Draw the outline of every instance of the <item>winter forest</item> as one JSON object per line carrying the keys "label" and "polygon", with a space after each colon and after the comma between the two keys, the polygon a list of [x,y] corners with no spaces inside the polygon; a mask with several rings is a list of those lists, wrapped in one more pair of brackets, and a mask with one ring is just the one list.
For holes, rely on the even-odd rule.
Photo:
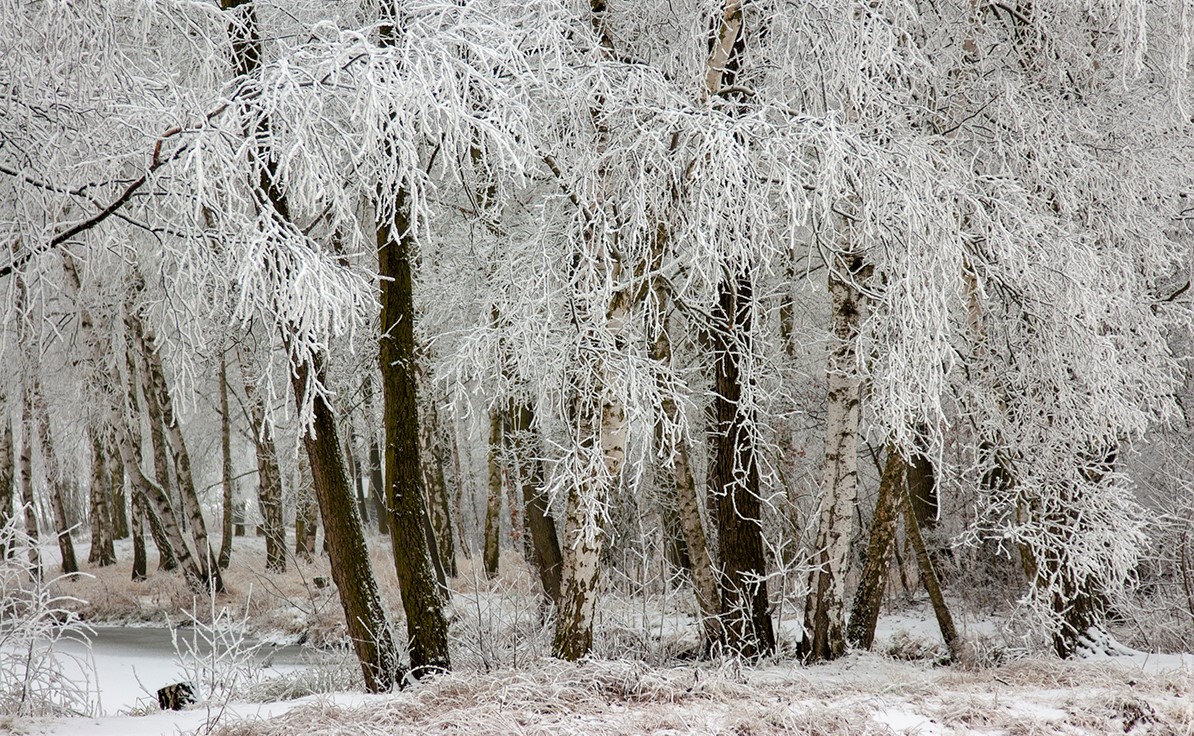
{"label": "winter forest", "polygon": [[[895,733],[1084,733],[1193,730],[1194,546],[1193,352],[1194,7],[1185,0],[335,0],[0,0],[0,732],[40,718],[70,734],[79,715],[127,735],[158,706],[106,721],[85,695],[104,679],[69,674],[56,647],[106,625],[172,627],[209,640],[190,662],[226,687],[192,681],[191,730],[232,734],[466,732],[604,733]],[[288,673],[294,703],[246,726],[230,704],[267,702],[253,656],[270,636],[333,657]],[[1068,681],[1100,703],[995,712],[958,704],[998,681],[1032,692]],[[883,708],[840,701],[842,686],[870,694],[909,678],[950,696],[886,690]],[[1118,658],[1155,687],[1133,693]]]}

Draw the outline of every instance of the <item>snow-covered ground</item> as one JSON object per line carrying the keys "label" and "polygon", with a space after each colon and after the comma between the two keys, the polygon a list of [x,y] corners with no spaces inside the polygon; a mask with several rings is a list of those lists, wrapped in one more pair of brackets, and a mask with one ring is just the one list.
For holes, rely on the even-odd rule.
{"label": "snow-covered ground", "polygon": [[[1022,653],[1005,638],[1002,618],[957,608],[958,628],[974,648],[974,662],[966,666],[937,665],[938,635],[929,606],[918,604],[883,613],[874,653],[858,652],[831,664],[805,667],[785,655],[752,667],[734,661],[682,662],[692,629],[686,593],[662,594],[646,601],[609,596],[603,603],[600,657],[574,666],[548,657],[550,635],[537,613],[537,591],[516,562],[495,582],[464,570],[454,594],[455,671],[390,695],[366,696],[353,687],[356,671],[350,655],[302,668],[295,647],[275,651],[268,674],[296,687],[269,685],[240,688],[233,697],[212,697],[182,712],[159,712],[151,696],[159,686],[186,679],[163,621],[178,622],[189,597],[169,575],[155,575],[147,583],[129,584],[120,566],[70,584],[69,594],[100,597],[82,609],[109,622],[98,629],[89,653],[71,644],[66,652],[93,658],[103,717],[0,721],[0,732],[62,736],[133,736],[213,732],[233,736],[274,736],[365,733],[571,734],[706,733],[763,734],[1194,734],[1194,655],[1130,652],[1109,641],[1095,642],[1088,659],[1066,662]],[[326,644],[338,641],[338,603],[308,582],[322,572],[320,561],[272,581],[254,573],[259,540],[245,540],[229,577],[230,592],[217,603],[252,615],[256,636],[283,642],[305,635]],[[796,622],[786,615],[780,627],[789,652],[796,635]],[[119,620],[159,628],[111,628]],[[321,694],[279,701],[283,692]],[[384,587],[390,585],[385,567],[378,566]]]}

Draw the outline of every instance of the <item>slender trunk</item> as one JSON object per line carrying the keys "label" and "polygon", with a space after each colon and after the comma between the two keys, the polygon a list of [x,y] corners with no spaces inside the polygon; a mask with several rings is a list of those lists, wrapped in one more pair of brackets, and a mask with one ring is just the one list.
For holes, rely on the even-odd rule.
{"label": "slender trunk", "polygon": [[909,489],[905,486],[904,491],[901,495],[901,501],[905,522],[905,531],[914,549],[922,582],[929,595],[937,622],[944,641],[953,658],[959,658],[962,641],[958,636],[931,559],[922,536],[916,512]]}
{"label": "slender trunk", "polygon": [[374,423],[377,416],[374,383],[375,376],[373,371],[367,371],[364,384],[364,399],[367,419],[366,423],[368,440],[369,474],[369,492],[372,502],[379,532],[384,536],[389,534],[389,514],[385,501],[385,487],[383,473],[383,459],[377,432]]}
{"label": "slender trunk", "polygon": [[419,448],[418,405],[415,371],[417,358],[414,331],[413,277],[414,235],[407,217],[406,191],[393,192],[394,201],[379,209],[390,214],[388,218],[379,217],[376,234],[381,291],[380,297],[382,334],[378,345],[383,394],[383,422],[385,429],[386,502],[389,509],[392,548],[407,624],[412,671],[450,668],[447,619],[429,550],[434,541],[427,538],[428,521]]}
{"label": "slender trunk", "polygon": [[105,462],[108,469],[109,511],[112,523],[113,541],[130,537],[129,505],[125,487],[125,481],[124,470],[112,446],[113,438],[108,436],[104,449],[107,454]]}
{"label": "slender trunk", "polygon": [[458,573],[456,561],[448,492],[444,468],[444,445],[440,440],[439,421],[434,398],[424,402],[424,411],[420,427],[420,439],[424,477],[431,530],[430,535],[444,573],[447,577],[456,577]]}
{"label": "slender trunk", "polygon": [[744,271],[734,276],[726,275],[719,287],[719,302],[714,313],[715,323],[727,327],[712,334],[715,365],[714,421],[708,478],[710,491],[716,500],[720,559],[722,567],[721,610],[726,646],[749,660],[774,652],[776,641],[769,609],[763,539],[758,467],[751,432],[752,418],[740,405],[743,389],[741,371],[744,354],[750,350],[752,285],[749,272]]}
{"label": "slender trunk", "polygon": [[[681,437],[671,449],[672,483],[670,487],[674,491],[677,522],[681,530],[701,620],[703,647],[707,652],[717,644],[724,643],[721,619],[721,600],[700,508],[701,504],[691,470],[687,443]],[[651,358],[662,364],[671,364],[672,354],[670,339],[665,325],[652,345]],[[666,386],[659,386],[663,396],[662,409],[666,420],[674,426],[680,423],[679,409]],[[662,309],[667,297],[660,286],[656,288],[656,295]]]}
{"label": "slender trunk", "polygon": [[520,478],[526,520],[531,540],[533,561],[544,593],[548,602],[558,606],[560,602],[562,557],[554,519],[551,517],[543,490],[544,483],[542,462],[538,455],[538,444],[533,425],[534,418],[533,411],[528,404],[521,404],[514,409],[512,415],[512,443],[519,458]]}
{"label": "slender trunk", "polygon": [[[215,555],[211,549],[205,521],[194,482],[189,455],[176,415],[159,354],[141,320],[131,313],[132,336],[138,341],[142,360],[144,393],[152,422],[160,427],[171,456],[181,502],[189,528],[201,571],[215,592],[224,592],[224,586]],[[164,479],[167,475],[164,464],[158,478]]]}
{"label": "slender trunk", "polygon": [[896,525],[902,506],[901,500],[905,492],[907,465],[896,448],[889,445],[880,481],[875,511],[871,523],[865,563],[854,599],[846,635],[847,640],[858,648],[871,649],[890,568],[891,553],[895,547]]}
{"label": "slender trunk", "polygon": [[302,406],[308,398],[313,402],[312,433],[304,433],[302,439],[310,464],[315,494],[324,524],[332,577],[339,593],[350,639],[362,668],[367,691],[384,693],[402,682],[403,673],[371,565],[361,521],[357,513],[345,466],[333,411],[322,394],[316,393],[309,398],[310,381],[322,378],[322,366],[299,361],[291,378],[297,405]]}
{"label": "slender trunk", "polygon": [[233,541],[233,473],[231,449],[231,416],[229,407],[226,352],[220,352],[219,392],[221,419],[221,435],[222,483],[223,489],[221,544],[217,567],[222,570],[227,569],[230,563]]}
{"label": "slender trunk", "polygon": [[40,538],[33,484],[32,451],[34,428],[31,397],[26,389],[23,404],[22,416],[21,451],[19,458],[19,481],[21,500],[23,507],[26,533],[30,545],[28,551],[31,568],[37,578],[41,578],[42,572],[39,548]]}
{"label": "slender trunk", "polygon": [[828,365],[827,416],[825,459],[821,502],[815,546],[813,571],[810,576],[804,621],[805,636],[799,648],[800,656],[808,661],[835,659],[845,653],[844,597],[857,495],[857,451],[860,416],[860,382],[856,376],[856,343],[862,301],[855,282],[863,276],[866,269],[861,254],[838,254],[829,276],[829,289],[832,305],[832,333],[834,341]]}
{"label": "slender trunk", "polygon": [[919,453],[912,454],[907,463],[907,481],[908,489],[919,526],[923,529],[932,529],[936,527],[939,513],[939,501],[934,468],[929,458]]}
{"label": "slender trunk", "polygon": [[[14,451],[14,438],[11,420],[8,418],[6,397],[0,397],[0,421],[3,421],[3,428],[0,432],[0,530],[6,528],[13,518],[16,467]],[[0,564],[11,557],[13,551],[0,541]]]}
{"label": "slender trunk", "polygon": [[[287,568],[286,531],[284,516],[282,480],[274,436],[266,421],[265,408],[250,382],[244,381],[245,396],[249,407],[258,477],[258,499],[266,545],[266,571],[273,573],[285,573]],[[238,355],[243,366],[243,358]]]}
{"label": "slender trunk", "polygon": [[109,467],[109,455],[106,451],[102,438],[95,431],[91,429],[92,459],[92,467],[90,495],[91,525],[91,547],[88,561],[100,567],[115,564],[115,558],[110,507],[110,490],[111,475]]}
{"label": "slender trunk", "polygon": [[297,558],[308,563],[313,562],[315,553],[320,508],[315,497],[311,465],[309,458],[300,454],[298,466],[296,489],[295,536],[296,536],[295,551]]}
{"label": "slender trunk", "polygon": [[147,555],[144,536],[145,509],[141,494],[135,491],[132,493],[130,533],[132,537],[133,550],[132,581],[138,581],[145,580],[147,576]]}
{"label": "slender trunk", "polygon": [[500,518],[502,495],[502,467],[501,456],[502,434],[502,419],[500,411],[494,409],[489,412],[489,434],[487,464],[487,504],[485,522],[484,549],[484,567],[487,578],[492,579],[498,575],[500,548]]}

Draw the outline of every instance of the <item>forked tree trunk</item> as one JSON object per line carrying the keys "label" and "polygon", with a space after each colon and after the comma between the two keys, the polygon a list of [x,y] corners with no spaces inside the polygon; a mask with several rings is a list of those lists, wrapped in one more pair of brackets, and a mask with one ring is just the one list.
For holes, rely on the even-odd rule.
{"label": "forked tree trunk", "polygon": [[91,528],[91,546],[88,561],[100,567],[108,566],[115,563],[115,558],[110,507],[111,489],[111,473],[108,466],[110,459],[101,437],[91,428],[92,466],[90,496]]}
{"label": "forked tree trunk", "polygon": [[534,425],[534,412],[528,404],[520,404],[512,412],[512,444],[519,459],[520,478],[526,521],[531,540],[532,558],[545,596],[548,602],[558,607],[560,602],[562,557],[555,522],[550,514],[543,488],[544,483],[543,472]]}
{"label": "forked tree trunk", "polygon": [[[309,461],[314,484],[314,492],[324,524],[332,578],[338,590],[350,638],[362,669],[367,690],[371,692],[385,692],[402,682],[403,673],[368,555],[363,527],[357,513],[343,458],[334,414],[322,394],[313,395],[312,433],[304,433],[302,439]],[[323,378],[321,366],[314,366],[315,376],[309,363],[300,362],[291,376],[297,405],[302,406],[308,397],[309,381]]]}
{"label": "forked tree trunk", "polygon": [[776,644],[765,581],[766,565],[764,554],[758,468],[751,431],[752,419],[741,407],[743,354],[750,350],[752,285],[749,272],[732,275],[725,274],[719,288],[719,302],[714,312],[714,323],[727,327],[712,334],[715,376],[709,479],[710,494],[716,499],[719,549],[722,569],[721,612],[726,647],[745,658],[752,659],[772,653]]}
{"label": "forked tree trunk", "polygon": [[865,563],[854,599],[846,635],[848,642],[863,649],[870,649],[873,644],[875,632],[888,577],[892,552],[895,547],[897,521],[901,513],[906,477],[906,463],[896,448],[889,445],[880,481],[876,506],[870,527]]}
{"label": "forked tree trunk", "polygon": [[405,190],[399,190],[390,206],[383,208],[391,217],[380,218],[375,229],[379,268],[382,335],[378,345],[383,392],[383,422],[385,429],[386,502],[389,509],[392,548],[407,625],[411,667],[415,672],[450,668],[447,621],[443,600],[429,551],[435,541],[427,536],[428,522],[419,445],[419,411],[416,382],[417,357],[414,330],[413,278],[414,236],[408,216]]}
{"label": "forked tree trunk", "polygon": [[231,416],[229,408],[226,351],[220,353],[219,394],[221,418],[221,462],[223,492],[221,545],[218,560],[218,567],[222,570],[227,569],[230,563],[233,541],[233,473],[231,449]]}
{"label": "forked tree trunk", "polygon": [[498,410],[494,409],[489,411],[489,432],[487,462],[487,500],[484,535],[484,567],[487,578],[494,579],[498,573],[500,550],[500,518],[502,495],[502,461],[501,457],[502,437],[502,417]]}
{"label": "forked tree trunk", "polygon": [[[189,454],[177,418],[158,351],[140,319],[132,314],[133,335],[138,341],[142,358],[142,380],[151,422],[159,423],[171,456],[179,493],[201,571],[215,592],[224,592],[225,588],[215,555],[211,548],[205,520],[194,481]],[[163,482],[167,475],[163,464],[159,477]]]}
{"label": "forked tree trunk", "polygon": [[804,619],[804,637],[798,650],[801,657],[807,661],[835,659],[846,652],[844,601],[857,494],[857,452],[860,416],[860,382],[856,375],[856,344],[862,299],[855,285],[866,270],[861,254],[837,254],[829,275],[833,345],[827,367],[828,379],[825,460],[818,525]]}

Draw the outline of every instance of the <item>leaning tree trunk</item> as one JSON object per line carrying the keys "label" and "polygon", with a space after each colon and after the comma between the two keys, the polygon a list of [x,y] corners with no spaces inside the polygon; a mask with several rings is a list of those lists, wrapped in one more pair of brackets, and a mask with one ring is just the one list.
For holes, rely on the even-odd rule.
{"label": "leaning tree trunk", "polygon": [[719,288],[719,301],[714,313],[714,323],[727,327],[712,334],[715,365],[712,440],[708,478],[711,495],[716,499],[719,549],[722,568],[721,611],[726,646],[746,658],[755,658],[772,653],[776,644],[765,581],[766,567],[763,541],[758,467],[751,432],[752,418],[741,406],[743,357],[750,349],[752,322],[752,287],[750,274],[745,270],[733,276],[725,274]]}
{"label": "leaning tree trunk", "polygon": [[487,500],[484,535],[484,567],[487,578],[492,579],[498,575],[500,548],[500,516],[502,496],[502,461],[501,457],[502,435],[502,418],[499,410],[493,409],[489,411],[489,434],[487,460]]}
{"label": "leaning tree trunk", "polygon": [[857,588],[846,633],[848,642],[863,649],[871,649],[889,572],[892,552],[895,547],[896,527],[902,507],[901,501],[904,494],[906,463],[896,448],[889,444],[880,482],[876,506],[870,527],[865,564]]}
{"label": "leaning tree trunk", "polygon": [[532,557],[543,591],[548,602],[558,607],[560,602],[562,557],[555,522],[550,514],[543,488],[544,483],[542,461],[538,458],[539,450],[532,407],[525,403],[517,406],[512,413],[512,443],[516,456],[520,458],[519,482],[521,486],[527,526],[531,540]]}
{"label": "leaning tree trunk", "polygon": [[[133,315],[134,336],[139,341],[144,370],[142,376],[145,387],[146,402],[150,412],[151,421],[160,422],[172,459],[179,492],[201,569],[215,592],[224,592],[225,588],[216,557],[211,548],[205,520],[194,481],[189,453],[182,435],[159,354],[140,319]],[[163,480],[167,475],[163,469],[160,476]]]}
{"label": "leaning tree trunk", "polygon": [[222,515],[221,544],[217,567],[222,570],[227,569],[230,563],[233,543],[233,473],[231,449],[231,415],[229,409],[226,351],[222,351],[220,356],[219,387],[219,394],[221,418],[221,463],[223,492]]}
{"label": "leaning tree trunk", "polygon": [[920,530],[917,513],[909,488],[905,486],[901,495],[901,501],[905,522],[905,531],[916,555],[921,581],[927,591],[944,641],[953,658],[957,659],[961,653],[962,640],[958,636],[937,575]]}
{"label": "leaning tree trunk", "polygon": [[846,652],[844,598],[857,494],[857,451],[860,416],[860,382],[856,375],[856,346],[861,304],[856,280],[864,276],[865,266],[860,253],[836,254],[828,277],[832,308],[832,333],[834,341],[827,368],[828,377],[825,461],[818,526],[804,619],[805,634],[798,651],[806,661],[835,659]]}
{"label": "leaning tree trunk", "polygon": [[317,364],[312,377],[312,366],[306,362],[297,362],[292,378],[296,401],[300,407],[308,400],[312,402],[312,431],[303,435],[302,440],[310,462],[315,494],[324,524],[332,577],[339,593],[350,638],[364,675],[368,692],[385,692],[402,681],[403,673],[371,565],[361,521],[357,513],[337,433],[335,417],[324,396],[317,392],[310,396],[312,379],[322,379],[322,368]]}
{"label": "leaning tree trunk", "polygon": [[419,443],[418,408],[416,381],[417,360],[414,330],[414,284],[413,279],[414,233],[408,219],[406,191],[393,192],[394,201],[379,209],[389,215],[380,218],[375,229],[379,268],[382,335],[378,345],[383,392],[383,423],[385,430],[386,502],[390,512],[390,536],[406,619],[412,671],[450,668],[447,619],[429,549],[435,542],[426,535],[430,524],[426,508]]}

